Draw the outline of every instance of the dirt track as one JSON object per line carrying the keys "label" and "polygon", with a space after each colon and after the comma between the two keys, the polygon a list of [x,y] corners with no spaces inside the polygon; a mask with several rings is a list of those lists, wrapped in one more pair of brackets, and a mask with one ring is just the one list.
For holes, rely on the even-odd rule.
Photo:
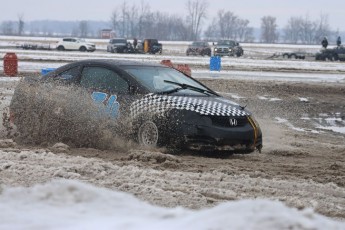
{"label": "dirt track", "polygon": [[[67,152],[67,156],[82,156],[90,160],[94,158],[129,170],[126,174],[110,174],[97,180],[91,175],[83,175],[87,180],[99,185],[131,192],[144,199],[157,204],[167,206],[173,206],[180,205],[195,208],[211,206],[215,203],[227,200],[262,197],[281,200],[296,208],[312,207],[322,214],[334,217],[345,218],[345,134],[325,130],[316,127],[324,126],[328,118],[334,119],[344,127],[345,117],[345,84],[319,84],[266,82],[219,80],[204,80],[203,82],[211,88],[242,105],[247,105],[248,109],[254,113],[262,128],[264,139],[264,145],[263,152],[247,155],[217,156],[202,155],[190,152],[181,152],[170,158],[154,151],[142,152],[133,150],[125,151],[104,151],[92,149],[72,149]],[[0,178],[7,178],[4,182],[17,185],[29,185],[35,182],[42,182],[50,176],[33,179],[29,177],[16,181],[14,172],[8,171],[3,168],[0,171]],[[140,170],[140,175],[145,174],[147,180],[139,180],[140,176],[126,176]],[[38,149],[40,147],[22,146],[20,148]],[[68,170],[72,167],[67,164],[60,168]],[[65,156],[61,153],[57,153],[61,157]],[[44,165],[49,163],[39,163]]]}

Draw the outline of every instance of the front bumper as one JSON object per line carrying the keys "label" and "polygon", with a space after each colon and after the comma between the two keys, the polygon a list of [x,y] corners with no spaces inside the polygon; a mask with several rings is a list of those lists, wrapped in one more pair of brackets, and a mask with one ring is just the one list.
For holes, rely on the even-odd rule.
{"label": "front bumper", "polygon": [[95,45],[94,47],[92,46],[87,46],[86,49],[87,47],[87,51],[95,51],[96,49]]}
{"label": "front bumper", "polygon": [[213,126],[193,124],[180,124],[176,129],[174,133],[180,134],[179,137],[174,138],[180,138],[181,145],[186,149],[202,151],[225,151],[250,153],[256,150],[261,151],[262,147],[262,134],[260,129],[257,123],[248,116],[248,123],[243,126],[239,127],[227,127]]}

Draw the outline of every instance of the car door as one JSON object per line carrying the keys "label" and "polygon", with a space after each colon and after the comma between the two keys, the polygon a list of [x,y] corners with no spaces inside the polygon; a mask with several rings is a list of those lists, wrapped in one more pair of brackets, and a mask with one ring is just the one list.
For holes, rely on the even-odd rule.
{"label": "car door", "polygon": [[80,46],[79,41],[80,40],[75,39],[71,39],[70,45],[70,49],[73,50],[78,50],[79,48],[79,44]]}
{"label": "car door", "polygon": [[130,82],[121,76],[122,75],[113,69],[101,66],[85,66],[82,71],[80,82],[80,86],[86,88],[89,92],[93,101],[99,106],[101,112],[105,115],[112,118],[118,118],[121,116],[126,116],[122,113],[127,113],[129,108],[128,104],[131,100],[130,87]]}
{"label": "car door", "polygon": [[71,48],[71,40],[73,39],[69,38],[65,38],[67,39],[63,39],[63,43],[64,47],[66,50],[70,50]]}

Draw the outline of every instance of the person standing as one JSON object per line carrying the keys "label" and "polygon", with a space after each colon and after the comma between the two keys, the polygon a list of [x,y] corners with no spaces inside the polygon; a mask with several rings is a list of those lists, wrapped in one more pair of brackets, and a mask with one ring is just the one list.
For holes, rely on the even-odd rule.
{"label": "person standing", "polygon": [[133,42],[134,49],[138,49],[137,48],[138,41],[136,37],[135,39],[134,37]]}
{"label": "person standing", "polygon": [[325,48],[326,49],[328,45],[328,42],[327,37],[324,37],[324,38],[321,43],[323,48]]}
{"label": "person standing", "polygon": [[342,37],[338,36],[337,41],[337,46],[339,47],[341,44],[341,38]]}

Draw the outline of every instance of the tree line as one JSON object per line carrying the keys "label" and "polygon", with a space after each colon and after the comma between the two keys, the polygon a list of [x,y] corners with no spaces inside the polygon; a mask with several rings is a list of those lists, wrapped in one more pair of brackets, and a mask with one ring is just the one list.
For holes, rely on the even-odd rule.
{"label": "tree line", "polygon": [[[146,38],[150,37],[162,40],[176,40],[181,41],[200,40],[200,39],[212,41],[220,39],[233,39],[242,42],[252,42],[256,40],[266,43],[275,43],[283,41],[289,43],[318,44],[324,36],[332,37],[337,35],[339,31],[332,31],[328,21],[328,15],[321,14],[319,20],[311,20],[308,16],[300,17],[291,17],[283,29],[279,29],[277,23],[277,18],[269,15],[261,17],[260,39],[254,36],[254,28],[250,26],[250,21],[237,15],[232,11],[221,9],[217,13],[212,19],[208,18],[208,10],[209,2],[206,0],[187,0],[185,4],[185,16],[164,13],[157,11],[152,11],[149,4],[143,1],[138,5],[134,4],[130,4],[126,1],[116,6],[112,12],[107,26],[115,32],[118,37],[135,38]],[[82,20],[73,26],[68,35],[78,37],[98,37],[100,28],[95,29],[91,25],[90,21]],[[23,35],[25,30],[24,16],[22,14],[17,16],[17,21],[6,21],[2,22],[0,32],[5,35]],[[45,35],[50,35],[54,34],[54,29],[50,29]],[[30,35],[34,35],[42,31],[32,30]],[[206,19],[210,19],[211,23],[206,27]]]}

